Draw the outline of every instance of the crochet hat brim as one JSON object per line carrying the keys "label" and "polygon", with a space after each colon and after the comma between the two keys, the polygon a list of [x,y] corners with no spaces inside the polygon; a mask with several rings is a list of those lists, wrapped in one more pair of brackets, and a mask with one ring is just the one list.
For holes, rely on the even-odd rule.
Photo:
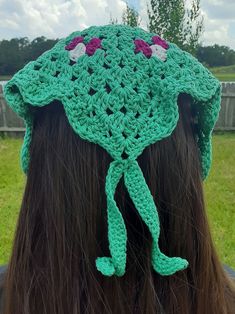
{"label": "crochet hat brim", "polygon": [[[117,52],[113,47],[115,43],[115,26],[108,25],[101,27],[91,27],[87,30],[80,32],[74,32],[66,38],[60,40],[52,49],[45,52],[36,60],[28,63],[23,69],[16,73],[6,85],[4,91],[5,98],[14,111],[25,120],[26,132],[21,154],[22,169],[27,173],[29,158],[29,147],[33,124],[33,118],[30,114],[29,106],[44,106],[56,99],[62,102],[69,121],[75,132],[85,139],[97,143],[107,150],[115,160],[126,147],[136,158],[146,146],[170,135],[176,126],[179,117],[178,113],[177,100],[180,93],[186,93],[192,96],[193,103],[198,113],[198,146],[200,151],[203,180],[207,177],[211,164],[212,155],[211,146],[211,133],[218,118],[221,100],[221,83],[200,62],[190,54],[180,49],[177,45],[170,43],[167,52],[167,60],[163,62],[154,58],[147,59],[142,53],[134,54],[133,38],[142,38],[148,42],[153,35],[139,28],[129,28],[125,26],[118,26],[118,32],[127,36],[123,39],[123,51]],[[102,101],[111,107],[114,102],[125,103],[125,99],[132,97],[132,86],[124,87],[126,95],[116,88],[116,82],[120,83],[120,77],[124,80],[130,79],[142,88],[133,99],[140,110],[141,103],[149,101],[146,96],[148,85],[152,92],[151,107],[155,113],[153,117],[154,122],[148,125],[150,109],[146,109],[147,115],[143,122],[146,126],[138,140],[130,139],[128,144],[118,147],[119,134],[111,139],[94,132],[96,117],[91,118],[95,100],[98,105]],[[85,55],[80,58],[75,65],[68,57],[68,52],[64,47],[76,36],[87,35],[87,42],[93,37],[102,37],[105,50],[97,49],[92,57]],[[119,111],[110,116],[103,110],[95,113],[100,116],[100,128],[108,130],[107,125],[118,126],[128,122],[123,120]],[[102,96],[102,87],[108,83],[114,86],[110,94]],[[95,86],[97,91],[92,100],[88,94],[89,86]],[[125,49],[125,40],[130,42],[126,54]],[[142,65],[131,73],[130,69],[136,65]],[[121,70],[115,66],[120,64],[120,59],[124,65]],[[86,117],[84,113],[84,102],[87,107]],[[135,125],[135,133],[137,128],[141,129],[140,125]],[[115,62],[115,53],[120,54]],[[164,73],[164,81],[159,77]],[[130,59],[136,57],[136,63]],[[161,96],[161,105],[157,102]],[[112,68],[107,66],[107,59]],[[129,119],[132,126],[134,120]],[[92,74],[87,73],[92,69]],[[147,74],[151,74],[151,79]]]}

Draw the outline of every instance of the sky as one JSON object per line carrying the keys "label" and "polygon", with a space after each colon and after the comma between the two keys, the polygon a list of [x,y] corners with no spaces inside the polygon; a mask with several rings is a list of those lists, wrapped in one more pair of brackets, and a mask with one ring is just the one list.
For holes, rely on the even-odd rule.
{"label": "sky", "polygon": [[[124,0],[0,0],[0,40],[16,37],[28,37],[32,39],[38,36],[45,36],[48,38],[60,38],[65,37],[75,30],[81,30],[92,25],[101,25],[108,24],[111,16],[121,21],[122,13],[126,5]],[[203,45],[211,45],[216,43],[220,45],[226,45],[235,50],[235,0],[201,0],[201,12],[204,17],[205,25],[205,30],[201,40]],[[140,13],[142,19],[141,26],[145,29],[147,24],[146,0],[128,0],[129,4],[135,7]],[[191,1],[187,0],[190,5]]]}

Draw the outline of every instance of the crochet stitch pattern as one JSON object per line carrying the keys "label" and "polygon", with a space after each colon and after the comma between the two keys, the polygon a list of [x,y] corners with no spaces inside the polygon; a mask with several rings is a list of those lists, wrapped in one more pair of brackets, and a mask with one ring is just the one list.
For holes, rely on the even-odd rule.
{"label": "crochet stitch pattern", "polygon": [[166,55],[166,50],[169,47],[167,42],[159,37],[160,36],[153,36],[152,39],[153,45],[149,46],[149,44],[142,40],[138,39],[137,39],[134,41],[136,46],[135,52],[137,52],[142,51],[146,57],[156,56],[163,61],[165,61],[167,56]]}
{"label": "crochet stitch pattern", "polygon": [[[98,144],[110,154],[113,160],[110,164],[106,178],[107,213],[108,233],[110,256],[96,258],[96,267],[105,276],[124,276],[126,264],[126,250],[127,234],[125,224],[114,198],[116,188],[122,175],[129,194],[138,212],[152,234],[152,267],[158,273],[165,276],[187,268],[188,261],[180,257],[168,257],[161,252],[158,243],[160,228],[158,212],[152,196],[136,159],[147,146],[169,136],[175,128],[179,119],[177,100],[180,93],[188,93],[192,98],[192,106],[195,110],[198,127],[197,142],[200,156],[203,180],[207,177],[211,164],[212,152],[211,141],[212,131],[219,114],[221,99],[221,83],[197,59],[187,52],[180,49],[176,44],[165,41],[156,34],[148,32],[138,27],[131,27],[124,25],[107,25],[103,26],[93,26],[81,31],[77,31],[62,39],[51,49],[42,54],[37,60],[29,62],[24,68],[17,72],[5,86],[4,95],[11,108],[25,121],[26,131],[21,152],[21,163],[23,171],[27,174],[30,157],[29,150],[33,126],[33,116],[29,109],[30,106],[44,106],[57,99],[63,104],[67,118],[75,133],[85,140]],[[77,48],[79,53],[70,59],[70,51]],[[155,50],[156,54],[149,50],[151,45],[156,45]],[[164,52],[163,58],[157,56],[158,51]],[[87,54],[84,47],[88,48],[90,44]],[[142,51],[147,51],[147,57]]]}

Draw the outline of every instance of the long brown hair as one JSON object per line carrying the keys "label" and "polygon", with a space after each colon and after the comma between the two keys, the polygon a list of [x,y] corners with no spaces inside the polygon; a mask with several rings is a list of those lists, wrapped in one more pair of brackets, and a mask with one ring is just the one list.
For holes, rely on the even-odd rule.
{"label": "long brown hair", "polygon": [[12,254],[8,267],[5,283],[5,314],[54,314],[103,313],[126,314],[131,313],[148,314],[159,313],[232,314],[235,310],[235,289],[233,283],[226,274],[218,257],[212,240],[205,209],[199,156],[189,95],[181,95],[178,99],[180,118],[176,128],[170,136],[147,147],[139,157],[138,161],[157,206],[161,223],[160,248],[167,256],[180,256],[189,260],[189,268],[170,276],[162,276],[153,271],[151,264],[151,235],[139,216],[121,179],[117,188],[115,197],[126,224],[128,236],[126,274],[122,277],[105,277],[95,269],[95,257],[108,255],[105,179],[109,165],[112,159],[104,149],[97,145],[83,140],[73,131],[68,122],[62,105],[59,101],[55,101],[47,106],[34,110],[35,121],[30,151],[31,156],[26,185],[17,226]]}

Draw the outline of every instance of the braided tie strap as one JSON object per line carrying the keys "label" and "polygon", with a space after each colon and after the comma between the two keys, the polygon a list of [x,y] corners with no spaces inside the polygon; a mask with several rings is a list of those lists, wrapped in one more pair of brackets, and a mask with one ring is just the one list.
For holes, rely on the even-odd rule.
{"label": "braided tie strap", "polygon": [[188,261],[179,257],[168,257],[161,252],[158,243],[160,232],[160,226],[158,212],[155,204],[142,172],[136,160],[124,159],[126,160],[115,160],[111,162],[106,179],[107,210],[108,220],[108,232],[109,246],[111,257],[100,257],[96,259],[96,266],[99,271],[106,276],[110,276],[114,275],[121,276],[125,273],[126,259],[126,250],[127,234],[125,224],[122,216],[118,208],[114,199],[114,196],[117,185],[123,174],[125,185],[134,204],[138,212],[150,231],[153,239],[152,250],[152,264],[155,271],[162,275],[170,275],[180,270],[186,269],[188,265]]}

